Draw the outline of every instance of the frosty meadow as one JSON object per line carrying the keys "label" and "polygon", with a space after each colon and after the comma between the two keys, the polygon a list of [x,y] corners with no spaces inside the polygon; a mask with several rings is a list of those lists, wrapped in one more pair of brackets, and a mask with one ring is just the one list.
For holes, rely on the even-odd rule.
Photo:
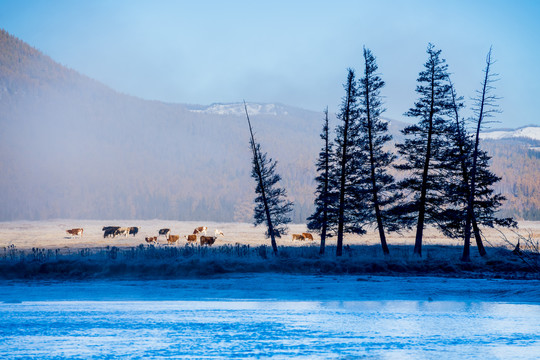
{"label": "frosty meadow", "polygon": [[[140,225],[139,233],[134,236],[103,237],[103,221],[84,221],[62,220],[57,221],[19,222],[0,223],[0,276],[6,279],[90,279],[94,278],[137,279],[168,279],[227,274],[272,272],[286,274],[336,274],[427,275],[471,277],[538,278],[538,256],[526,257],[535,249],[529,249],[524,239],[530,238],[537,242],[540,232],[540,222],[522,222],[519,231],[493,229],[485,233],[490,256],[484,259],[473,252],[473,263],[468,265],[460,264],[459,257],[461,247],[457,240],[445,237],[433,228],[426,228],[426,252],[422,260],[417,259],[411,252],[414,241],[414,231],[406,232],[400,235],[394,234],[389,237],[389,246],[396,254],[384,255],[378,244],[377,232],[373,229],[368,234],[348,238],[344,256],[339,261],[335,256],[336,239],[328,239],[327,246],[333,250],[321,256],[319,252],[320,238],[316,236],[314,241],[300,241],[288,236],[278,239],[279,255],[275,257],[262,230],[249,224],[205,222],[209,230],[221,229],[225,236],[220,236],[211,247],[189,242],[182,235],[175,244],[169,244],[164,236],[159,237],[156,244],[147,244],[145,238],[163,228],[171,228],[172,233],[190,234],[202,222],[188,222],[148,220],[137,221],[129,220],[114,222],[123,225]],[[84,227],[84,236],[68,236],[64,229]],[[291,224],[290,232],[299,233],[305,232],[305,225]],[[522,254],[513,253],[518,236],[522,238],[521,244]]]}

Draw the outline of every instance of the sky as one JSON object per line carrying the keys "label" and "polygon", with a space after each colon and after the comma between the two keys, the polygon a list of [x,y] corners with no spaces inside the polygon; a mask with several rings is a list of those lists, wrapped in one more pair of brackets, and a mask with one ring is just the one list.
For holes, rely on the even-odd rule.
{"label": "sky", "polygon": [[177,103],[206,105],[241,101],[284,104],[322,112],[327,105],[332,113],[338,112],[348,68],[354,68],[359,75],[363,69],[362,48],[369,47],[377,58],[380,73],[386,85],[382,92],[386,109],[385,118],[412,121],[403,115],[414,104],[416,80],[427,58],[426,49],[430,42],[442,51],[458,93],[466,98],[469,110],[472,105],[470,100],[481,85],[486,55],[491,45],[496,62],[492,68],[499,76],[494,94],[502,98],[498,102],[502,112],[495,117],[500,122],[490,126],[515,128],[529,124],[540,125],[540,118],[536,106],[540,92],[540,41],[540,1],[461,0],[447,1],[419,0],[397,1],[280,1],[182,1],[94,0],[90,1],[54,0],[0,0],[0,27],[64,65],[99,81],[118,91],[146,99]]}

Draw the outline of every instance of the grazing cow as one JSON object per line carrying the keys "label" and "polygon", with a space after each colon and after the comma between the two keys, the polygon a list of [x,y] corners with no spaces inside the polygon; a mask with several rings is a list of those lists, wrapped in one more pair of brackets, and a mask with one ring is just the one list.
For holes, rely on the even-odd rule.
{"label": "grazing cow", "polygon": [[313,241],[314,239],[311,233],[302,233],[302,236],[307,240],[311,240]]}
{"label": "grazing cow", "polygon": [[180,236],[178,235],[169,235],[168,239],[167,237],[167,241],[169,244],[173,244],[176,243],[179,239]]}
{"label": "grazing cow", "polygon": [[204,233],[205,236],[207,233],[207,228],[206,226],[203,226],[195,228],[193,234],[196,235],[200,233]]}
{"label": "grazing cow", "polygon": [[145,241],[148,243],[158,242],[157,241],[157,236],[152,236],[154,237],[145,237]]}
{"label": "grazing cow", "polygon": [[76,228],[74,229],[66,230],[66,233],[69,235],[73,236],[80,235],[82,238],[83,233],[83,229],[81,228]]}
{"label": "grazing cow", "polygon": [[221,231],[216,229],[215,231],[215,235],[216,237],[219,236],[224,236],[224,233]]}
{"label": "grazing cow", "polygon": [[164,235],[167,239],[171,230],[167,228],[164,228],[159,230],[159,234],[158,236]]}
{"label": "grazing cow", "polygon": [[103,227],[102,231],[104,231],[104,235],[103,236],[104,238],[109,237],[115,237],[117,234],[118,229],[120,229],[120,227],[116,226],[105,226],[107,227]]}
{"label": "grazing cow", "polygon": [[188,236],[184,236],[188,242],[195,242],[197,239],[197,235],[186,235]]}
{"label": "grazing cow", "polygon": [[292,240],[305,240],[304,236],[300,234],[292,234]]}
{"label": "grazing cow", "polygon": [[210,246],[214,244],[214,243],[217,238],[217,236],[200,236],[200,244],[202,245],[206,245]]}
{"label": "grazing cow", "polygon": [[130,227],[128,228],[129,230],[129,234],[134,236],[138,233],[139,229],[139,227]]}

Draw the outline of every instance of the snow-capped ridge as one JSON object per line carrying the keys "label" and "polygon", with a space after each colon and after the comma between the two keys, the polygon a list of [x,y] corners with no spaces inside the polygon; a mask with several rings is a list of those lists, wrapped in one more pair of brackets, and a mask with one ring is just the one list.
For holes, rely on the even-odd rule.
{"label": "snow-capped ridge", "polygon": [[[222,115],[231,115],[242,116],[245,114],[244,103],[230,103],[226,104],[220,103],[215,103],[206,107],[195,109],[191,109],[192,112],[209,114]],[[275,116],[282,115],[288,115],[288,113],[283,106],[275,104],[246,103],[249,115],[271,115]]]}
{"label": "snow-capped ridge", "polygon": [[526,138],[535,140],[540,141],[540,126],[528,126],[520,128],[513,130],[495,130],[481,133],[480,136],[483,139],[490,139],[497,140],[511,138]]}

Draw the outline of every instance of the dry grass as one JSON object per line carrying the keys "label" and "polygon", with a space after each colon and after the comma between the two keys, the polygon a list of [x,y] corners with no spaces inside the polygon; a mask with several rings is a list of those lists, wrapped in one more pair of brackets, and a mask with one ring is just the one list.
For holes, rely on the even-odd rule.
{"label": "dry grass", "polygon": [[[344,256],[335,258],[335,240],[330,241],[325,255],[320,257],[318,241],[309,242],[293,241],[289,238],[279,240],[279,255],[275,256],[264,237],[262,228],[255,228],[248,224],[149,221],[111,222],[96,221],[76,222],[58,222],[4,223],[0,224],[0,275],[5,278],[169,278],[212,275],[226,273],[270,272],[320,274],[400,274],[472,277],[539,278],[538,263],[539,259],[538,252],[530,251],[526,253],[528,261],[523,261],[523,254],[517,255],[512,253],[514,243],[510,239],[520,236],[535,243],[539,241],[531,237],[538,232],[538,223],[529,223],[522,233],[504,232],[504,237],[496,230],[484,233],[488,242],[488,257],[481,259],[473,249],[471,263],[460,262],[461,247],[458,241],[445,238],[431,228],[426,230],[423,258],[412,256],[413,233],[389,237],[391,256],[383,255],[375,233],[360,237],[346,237]],[[145,245],[144,236],[156,235],[159,228],[170,227],[173,234],[189,234],[199,225],[207,225],[212,234],[215,227],[225,233],[225,238],[220,238],[213,247],[186,244],[185,239],[174,245],[167,245],[163,236],[159,245]],[[136,236],[103,239],[101,226],[117,224],[123,226],[142,226],[141,232]],[[65,230],[74,227],[85,227],[84,236],[70,238],[65,235]],[[301,233],[306,229],[303,225],[293,225],[290,232]]]}
{"label": "dry grass", "polygon": [[[31,249],[36,247],[48,249],[66,248],[102,248],[107,246],[126,247],[131,247],[146,243],[143,239],[147,236],[157,236],[159,228],[171,228],[171,234],[176,234],[181,236],[178,246],[185,245],[184,235],[192,234],[194,228],[201,226],[207,226],[209,235],[213,235],[215,229],[223,230],[225,237],[219,237],[214,246],[233,245],[237,243],[251,246],[268,245],[270,241],[264,237],[264,227],[255,227],[250,224],[242,223],[219,223],[200,221],[187,222],[156,220],[115,220],[111,221],[87,220],[55,220],[57,221],[13,222],[0,222],[0,248],[14,245],[19,249]],[[448,245],[461,246],[461,239],[449,239],[433,228],[427,228],[424,233],[424,245]],[[103,239],[102,226],[141,226],[138,235]],[[346,235],[344,243],[352,245],[378,245],[379,241],[377,232],[373,230],[362,236],[356,236]],[[302,224],[292,224],[288,235],[278,240],[278,244],[284,246],[311,246],[312,242],[292,241],[290,234],[306,232],[306,227]],[[524,222],[519,222],[520,228],[517,232],[525,237],[532,233],[533,240],[540,240],[540,222]],[[414,230],[400,234],[389,234],[388,240],[389,246],[414,244]],[[496,247],[508,245],[497,229],[484,229],[484,235],[489,245]],[[67,236],[65,230],[73,228],[84,228],[83,238]],[[506,236],[508,240],[517,242],[517,237],[511,229],[500,229]],[[335,238],[327,239],[327,244],[331,246],[336,244]],[[163,235],[159,240],[160,244],[167,244]],[[318,236],[314,242],[318,245]]]}

